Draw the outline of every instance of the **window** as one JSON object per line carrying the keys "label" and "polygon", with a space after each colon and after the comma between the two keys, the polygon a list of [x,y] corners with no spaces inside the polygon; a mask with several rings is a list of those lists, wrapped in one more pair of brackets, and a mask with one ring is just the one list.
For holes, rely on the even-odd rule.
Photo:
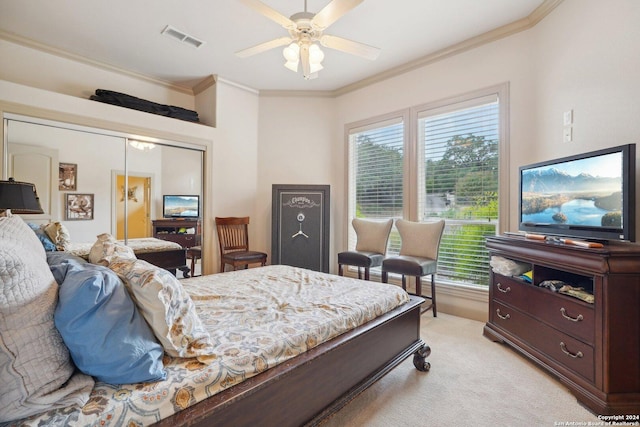
{"label": "window", "polygon": [[[384,219],[391,218],[399,218],[403,216],[404,196],[404,167],[405,119],[401,116],[388,119],[382,119],[367,126],[355,128],[349,131],[349,175],[350,187],[349,210],[350,214],[349,221],[353,218]],[[353,229],[349,226],[349,247],[354,248],[356,238]],[[398,253],[400,243],[398,239],[393,239],[389,253]]]}
{"label": "window", "polygon": [[418,218],[422,221],[432,221],[442,218],[447,220],[441,243],[438,262],[438,277],[460,283],[488,286],[489,276],[489,258],[485,246],[485,236],[496,234],[498,215],[499,105],[497,96],[493,95],[451,105],[446,107],[422,110],[417,115],[417,131],[419,152],[422,158],[419,167],[419,189]]}
{"label": "window", "polygon": [[[373,218],[404,218],[416,221],[432,221],[445,218],[446,224],[440,248],[438,268],[438,279],[456,284],[488,286],[489,262],[484,240],[487,235],[495,235],[499,225],[500,214],[507,206],[507,191],[503,192],[499,202],[499,169],[506,161],[507,84],[453,99],[413,108],[402,113],[347,126],[349,150],[349,224],[352,217]],[[393,230],[390,237],[388,255],[397,254],[401,243],[397,232]],[[349,249],[355,247],[355,234],[349,225]]]}

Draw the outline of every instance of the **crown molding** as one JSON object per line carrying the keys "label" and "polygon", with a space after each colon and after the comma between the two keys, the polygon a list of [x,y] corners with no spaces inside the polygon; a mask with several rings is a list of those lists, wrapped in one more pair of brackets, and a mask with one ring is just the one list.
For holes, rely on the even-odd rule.
{"label": "crown molding", "polygon": [[142,73],[138,73],[79,55],[75,54],[23,37],[17,35],[0,29],[0,38],[10,42],[34,49],[56,56],[65,58],[77,62],[86,64],[98,68],[155,84],[166,87],[172,90],[190,95],[194,95],[192,87],[180,85],[169,81],[156,78]]}
{"label": "crown molding", "polygon": [[259,94],[259,92],[257,89],[253,88],[247,86],[233,81],[219,77],[217,77],[217,81],[221,83],[223,83],[254,94]]}
{"label": "crown molding", "polygon": [[492,42],[532,28],[553,11],[563,0],[546,0],[526,17],[514,22],[484,33],[415,60],[393,68],[346,86],[330,91],[297,91],[275,90],[260,90],[260,96],[271,97],[279,96],[306,97],[337,97],[403,74],[416,69]]}
{"label": "crown molding", "polygon": [[197,95],[216,84],[218,79],[217,75],[209,75],[196,84],[192,87],[193,95]]}
{"label": "crown molding", "polygon": [[310,91],[299,90],[295,91],[291,90],[260,90],[259,93],[260,97],[303,97],[332,98],[336,97],[335,91],[322,91],[314,90],[316,91],[308,90]]}
{"label": "crown molding", "polygon": [[216,75],[207,76],[193,86],[186,86],[117,67],[79,55],[74,54],[4,31],[0,29],[0,38],[11,42],[75,61],[166,87],[172,90],[194,96],[214,85],[219,81],[253,92],[265,97],[321,97],[326,98],[337,97],[425,66],[430,64],[529,29],[533,27],[553,11],[563,0],[543,0],[545,1],[526,17],[514,22],[479,35],[402,65],[390,69],[354,83],[331,91],[299,91],[277,90],[258,90],[220,77]]}
{"label": "crown molding", "polygon": [[397,67],[392,68],[383,72],[357,82],[332,91],[334,97],[340,96],[379,82],[408,72],[427,65],[464,52],[526,30],[530,29],[538,23],[559,5],[563,0],[545,0],[542,4],[526,17],[514,22],[484,33],[480,35],[473,37],[410,62]]}

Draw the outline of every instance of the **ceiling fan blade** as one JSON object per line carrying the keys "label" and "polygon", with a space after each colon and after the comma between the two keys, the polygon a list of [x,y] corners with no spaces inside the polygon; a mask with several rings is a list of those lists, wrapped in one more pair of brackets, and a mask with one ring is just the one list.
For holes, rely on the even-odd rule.
{"label": "ceiling fan blade", "polygon": [[277,23],[288,29],[295,28],[295,24],[292,20],[273,9],[262,2],[258,0],[240,0],[242,3],[258,12]]}
{"label": "ceiling fan blade", "polygon": [[320,43],[324,46],[329,48],[338,50],[372,60],[376,59],[380,53],[380,49],[375,47],[343,38],[329,35],[323,35],[320,39]]}
{"label": "ceiling fan blade", "polygon": [[313,25],[321,29],[325,29],[345,14],[365,0],[333,0],[316,14],[312,20]]}
{"label": "ceiling fan blade", "polygon": [[247,48],[239,51],[234,54],[241,58],[245,58],[277,47],[286,45],[294,41],[289,37],[282,37],[276,39]]}

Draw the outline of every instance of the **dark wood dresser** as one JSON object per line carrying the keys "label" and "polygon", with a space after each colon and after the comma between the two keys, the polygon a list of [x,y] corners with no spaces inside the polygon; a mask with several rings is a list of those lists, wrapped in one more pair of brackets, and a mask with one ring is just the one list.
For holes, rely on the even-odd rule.
{"label": "dark wood dresser", "polygon": [[[184,248],[190,248],[201,244],[201,224],[200,219],[160,219],[152,221],[153,237],[160,239],[174,242],[179,244]],[[194,234],[186,234],[180,230],[192,229],[196,230]]]}
{"label": "dark wood dresser", "polygon": [[[487,247],[492,257],[498,256],[531,266],[533,283],[529,283],[516,277],[508,277],[492,272],[489,295],[489,319],[484,328],[484,335],[495,341],[506,343],[553,374],[575,394],[578,400],[597,414],[607,415],[622,414],[640,414],[640,245],[613,241],[601,249],[591,249],[540,241],[529,240],[519,236],[499,236],[487,238]],[[560,280],[575,287],[581,287],[593,294],[593,303],[555,292],[539,285],[545,280]]]}

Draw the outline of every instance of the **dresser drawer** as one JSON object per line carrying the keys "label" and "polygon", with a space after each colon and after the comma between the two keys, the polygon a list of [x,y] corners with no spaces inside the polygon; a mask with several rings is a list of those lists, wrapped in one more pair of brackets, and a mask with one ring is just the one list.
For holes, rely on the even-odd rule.
{"label": "dresser drawer", "polygon": [[180,234],[177,233],[173,234],[160,234],[155,237],[164,240],[173,242],[178,244],[185,248],[189,248],[197,245],[196,240],[197,235],[193,234]]}
{"label": "dresser drawer", "polygon": [[592,304],[583,303],[570,297],[558,294],[546,289],[523,283],[511,278],[495,274],[493,280],[493,298],[497,301],[511,306],[527,313],[531,316],[543,321],[567,334],[593,344],[595,337],[595,312]]}
{"label": "dresser drawer", "polygon": [[[535,317],[541,319],[563,332],[580,339],[588,343],[593,345],[595,340],[595,311],[593,305],[576,301],[569,297],[552,293],[551,297],[532,298],[529,307],[529,312]],[[540,291],[549,292],[541,289],[540,289]]]}
{"label": "dresser drawer", "polygon": [[531,291],[534,285],[529,285],[515,279],[497,274],[494,274],[492,283],[493,289],[493,298],[496,300],[520,309],[524,311],[528,311],[529,302],[529,298],[531,298]]}
{"label": "dresser drawer", "polygon": [[592,382],[595,380],[594,347],[555,329],[513,308],[494,300],[492,304],[492,310],[490,314],[490,321],[495,325],[520,338],[531,346],[571,371]]}

